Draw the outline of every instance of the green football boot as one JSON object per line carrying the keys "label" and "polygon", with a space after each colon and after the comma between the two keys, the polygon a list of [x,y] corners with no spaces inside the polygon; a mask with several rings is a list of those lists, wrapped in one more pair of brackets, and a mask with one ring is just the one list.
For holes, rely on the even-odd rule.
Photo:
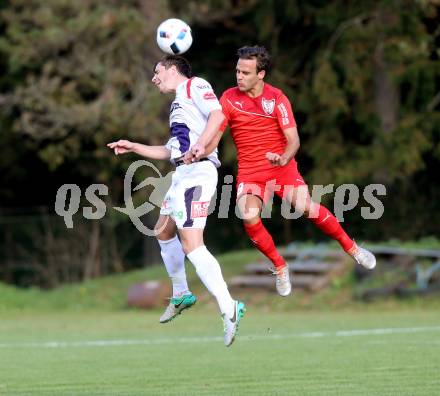
{"label": "green football boot", "polygon": [[170,302],[165,311],[160,318],[160,323],[166,323],[170,321],[182,312],[182,311],[191,307],[196,303],[197,299],[193,294],[185,294],[180,297],[172,298],[171,297]]}

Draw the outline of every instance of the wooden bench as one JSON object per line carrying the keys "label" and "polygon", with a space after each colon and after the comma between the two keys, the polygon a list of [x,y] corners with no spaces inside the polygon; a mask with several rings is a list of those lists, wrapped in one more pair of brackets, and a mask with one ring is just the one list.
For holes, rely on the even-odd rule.
{"label": "wooden bench", "polygon": [[[317,291],[327,286],[333,278],[342,274],[347,268],[346,264],[348,256],[343,252],[331,250],[315,249],[310,249],[294,250],[288,251],[288,249],[281,250],[289,267],[293,289],[301,289],[313,292]],[[248,264],[245,268],[245,274],[232,278],[228,283],[230,286],[242,288],[260,288],[268,290],[275,290],[275,280],[274,276],[271,272],[272,264],[267,261],[261,261]]]}

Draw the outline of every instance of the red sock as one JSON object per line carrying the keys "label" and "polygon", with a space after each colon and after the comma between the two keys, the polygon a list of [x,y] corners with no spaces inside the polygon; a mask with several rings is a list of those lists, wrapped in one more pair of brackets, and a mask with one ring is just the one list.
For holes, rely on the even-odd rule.
{"label": "red sock", "polygon": [[280,268],[286,265],[284,258],[277,251],[272,238],[263,224],[261,220],[257,224],[251,225],[244,224],[245,230],[251,240],[258,250],[264,254],[265,256],[269,258],[276,268]]}
{"label": "red sock", "polygon": [[347,252],[354,246],[354,242],[345,232],[336,218],[328,209],[321,205],[319,205],[319,212],[317,217],[309,217],[310,220],[322,231],[327,235],[339,242],[343,249]]}

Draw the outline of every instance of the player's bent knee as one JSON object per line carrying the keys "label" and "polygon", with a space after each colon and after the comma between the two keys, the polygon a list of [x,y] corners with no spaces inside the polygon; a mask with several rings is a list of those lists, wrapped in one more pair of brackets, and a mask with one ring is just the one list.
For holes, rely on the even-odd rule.
{"label": "player's bent knee", "polygon": [[260,222],[260,216],[254,216],[256,217],[247,218],[243,218],[243,223],[248,226],[251,226],[256,224]]}
{"label": "player's bent knee", "polygon": [[192,252],[203,245],[203,243],[187,242],[182,241],[182,247],[185,254],[186,255],[190,254]]}
{"label": "player's bent knee", "polygon": [[190,253],[199,247],[204,245],[203,234],[203,229],[189,228],[191,229],[179,229],[180,238],[183,250],[186,255]]}
{"label": "player's bent knee", "polygon": [[237,200],[238,213],[237,213],[244,223],[250,225],[258,223],[260,219],[260,215],[262,207],[262,203],[259,197],[247,194],[239,198],[238,202]]}
{"label": "player's bent knee", "polygon": [[175,230],[163,226],[157,225],[156,225],[154,229],[156,239],[164,241],[172,239],[176,234]]}
{"label": "player's bent knee", "polygon": [[305,217],[310,218],[317,218],[319,214],[320,205],[313,202],[314,201],[309,201],[307,205],[307,202],[303,207],[303,213]]}

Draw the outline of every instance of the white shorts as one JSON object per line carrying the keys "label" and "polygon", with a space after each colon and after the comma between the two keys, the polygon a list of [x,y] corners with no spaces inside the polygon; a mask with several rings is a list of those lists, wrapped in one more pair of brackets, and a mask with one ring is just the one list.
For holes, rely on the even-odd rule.
{"label": "white shorts", "polygon": [[168,215],[172,217],[179,229],[186,228],[204,228],[207,220],[209,204],[216,190],[218,177],[217,173],[217,169],[211,161],[207,160],[187,165],[178,166],[172,177],[172,182],[171,186],[167,192],[160,211],[160,215]]}

